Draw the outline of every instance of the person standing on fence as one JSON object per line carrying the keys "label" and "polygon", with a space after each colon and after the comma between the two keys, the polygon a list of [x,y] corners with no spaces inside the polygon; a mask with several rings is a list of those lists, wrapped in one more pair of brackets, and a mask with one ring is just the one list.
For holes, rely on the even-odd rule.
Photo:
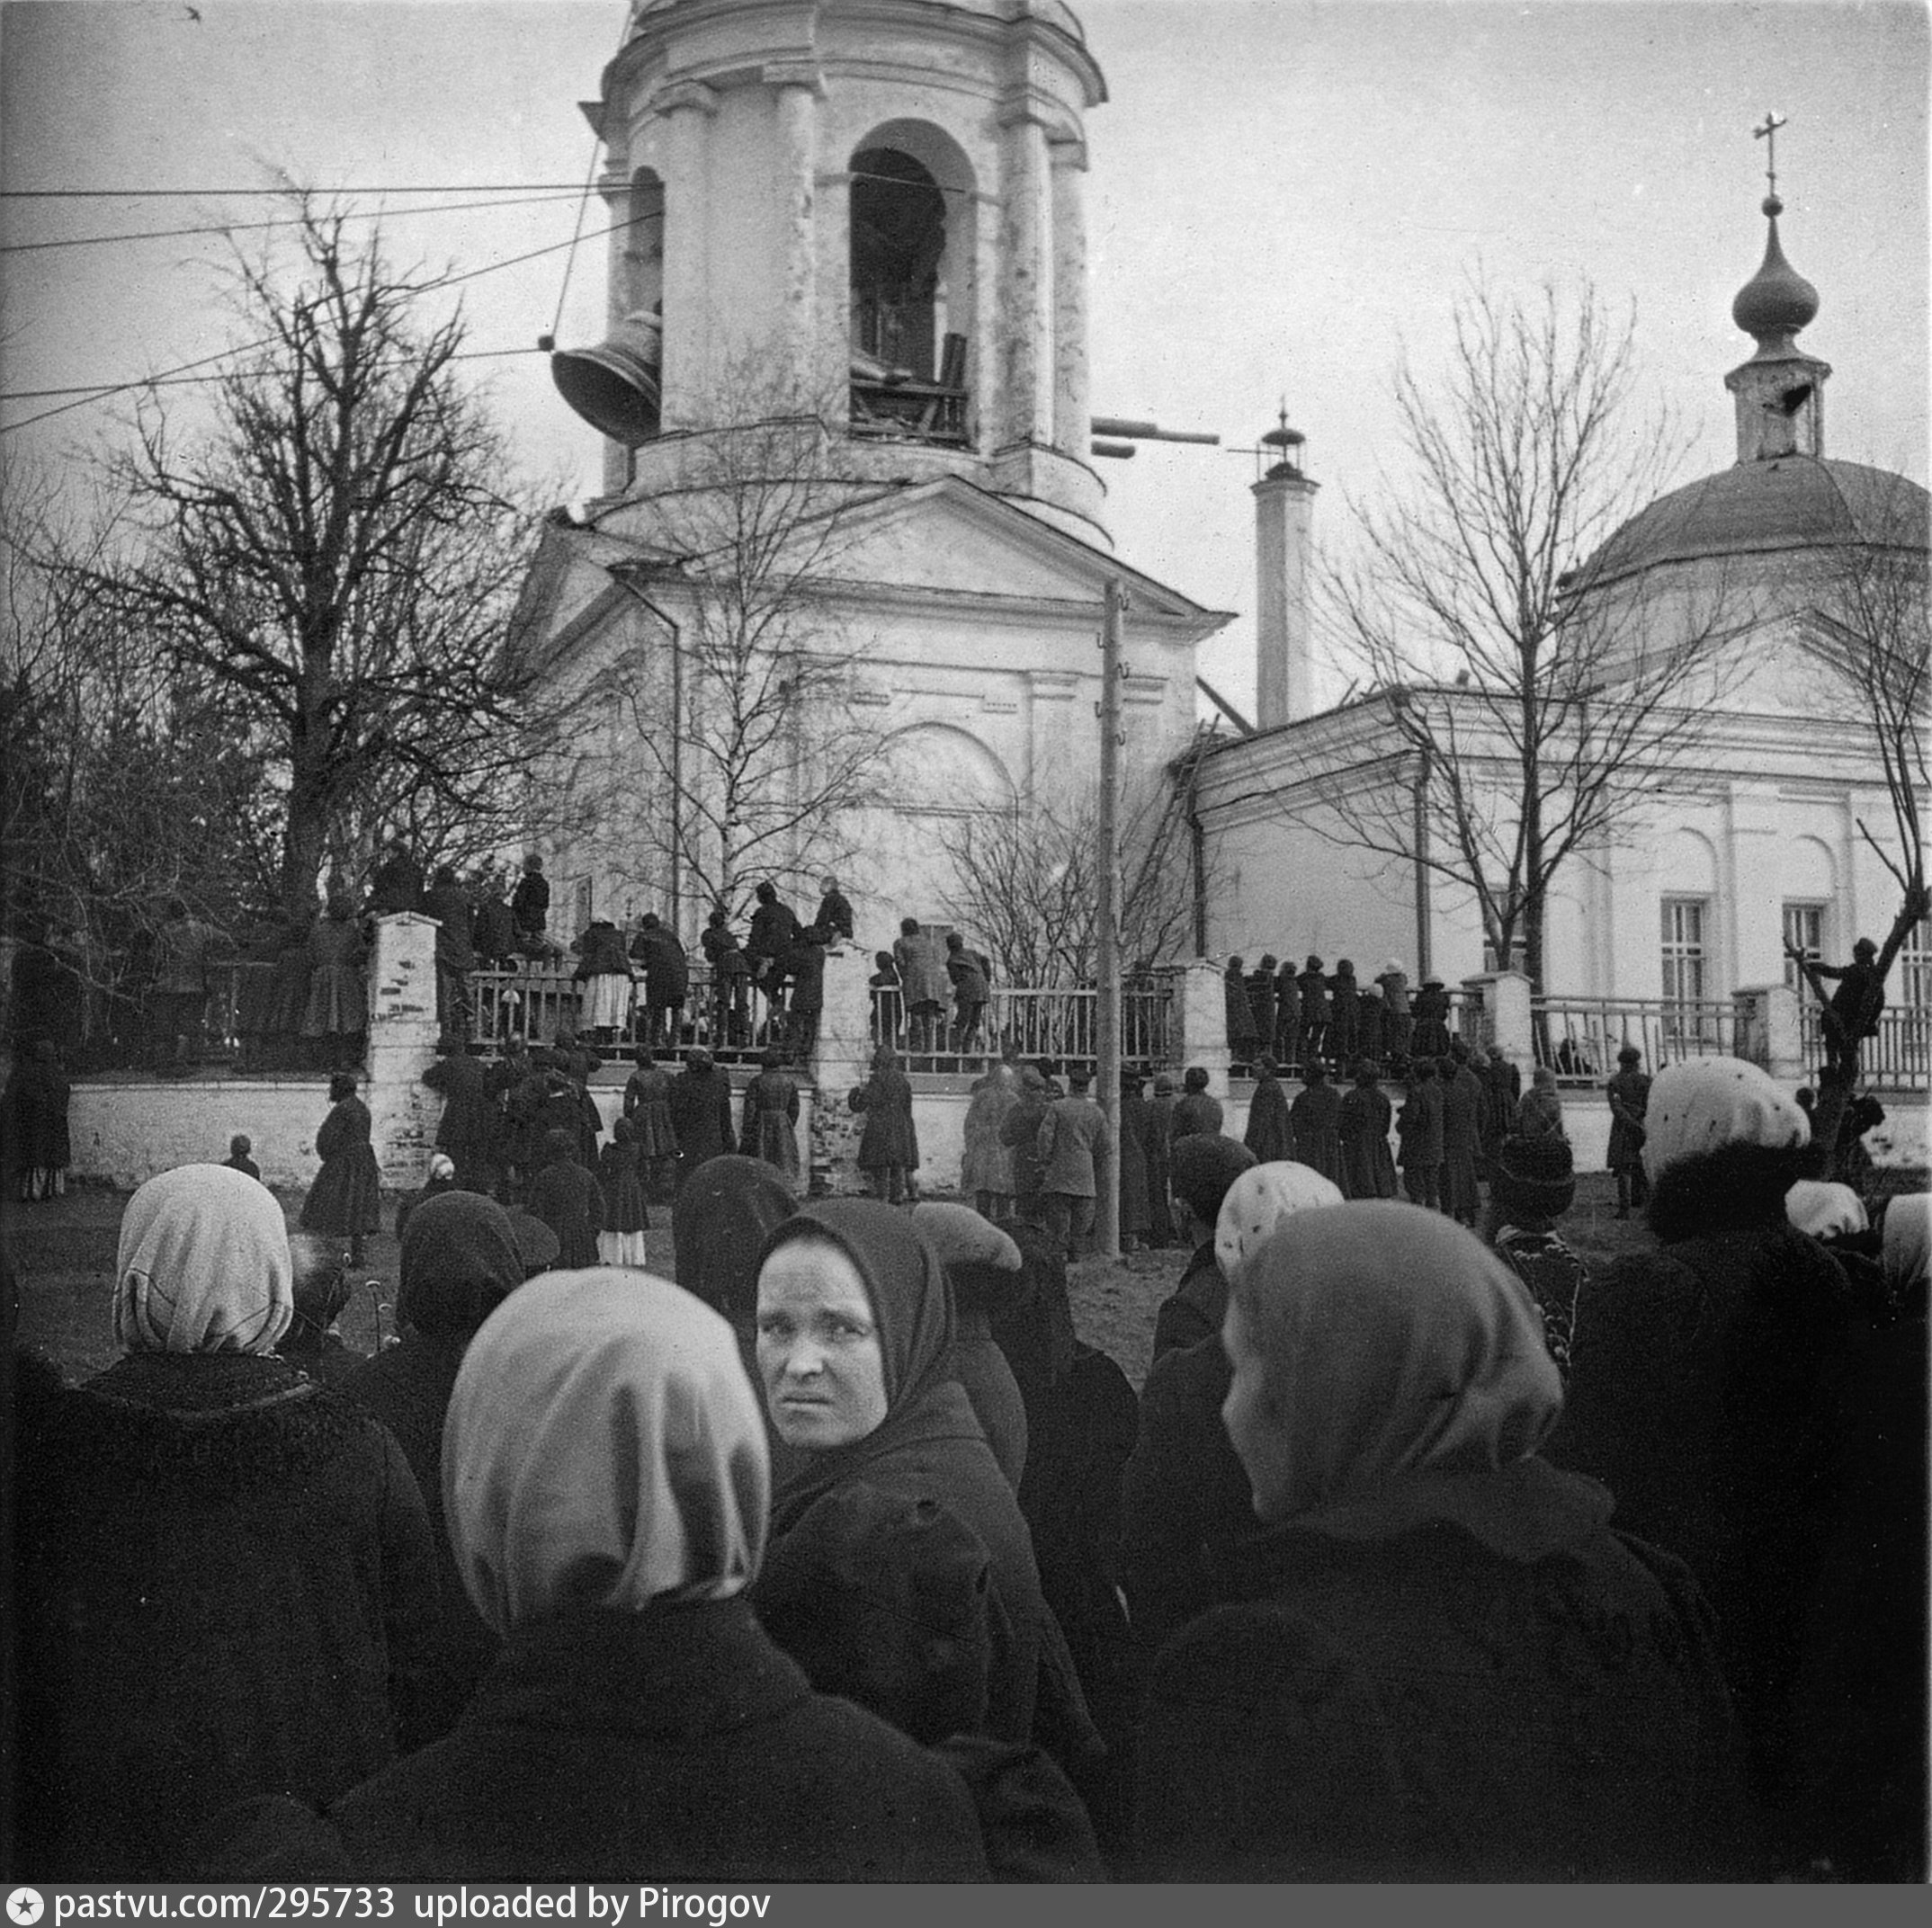
{"label": "person standing on fence", "polygon": [[661,1200],[674,1192],[679,1147],[671,1111],[672,1076],[657,1064],[651,1048],[642,1044],[634,1050],[635,1067],[623,1088],[622,1115],[631,1121],[637,1132],[642,1171],[651,1195]]}
{"label": "person standing on fence", "polygon": [[747,1087],[743,1099],[738,1150],[742,1156],[758,1158],[778,1170],[789,1190],[795,1197],[801,1189],[801,1164],[796,1129],[800,1112],[799,1082],[784,1068],[784,1054],[769,1049],[761,1056],[761,1069]]}
{"label": "person standing on fence", "polygon": [[1642,1053],[1636,1046],[1626,1043],[1617,1052],[1618,1069],[1606,1086],[1612,1125],[1606,1163],[1616,1179],[1618,1219],[1628,1219],[1632,1208],[1641,1209],[1648,1201],[1648,1183],[1644,1176],[1641,1155],[1645,1136],[1645,1117],[1652,1081],[1641,1069]]}
{"label": "person standing on fence", "polygon": [[1290,1105],[1290,1115],[1300,1161],[1338,1185],[1341,1181],[1341,1157],[1338,1134],[1340,1095],[1328,1081],[1325,1066],[1316,1058],[1302,1067],[1303,1087]]}
{"label": "person standing on fence", "polygon": [[1477,1169],[1483,1093],[1481,1084],[1465,1059],[1454,1051],[1438,1060],[1436,1067],[1442,1093],[1443,1132],[1442,1209],[1462,1224],[1474,1228],[1481,1208]]}
{"label": "person standing on fence", "polygon": [[664,926],[656,912],[645,912],[630,947],[629,957],[641,968],[644,981],[642,1000],[645,1009],[645,1041],[654,1047],[676,1044],[684,1007],[689,994],[689,968],[685,951],[674,932]]}
{"label": "person standing on fence", "polygon": [[1252,1061],[1260,1042],[1249,998],[1243,959],[1239,955],[1230,955],[1224,969],[1223,995],[1227,1047],[1231,1063],[1245,1067]]}
{"label": "person standing on fence", "polygon": [[1284,960],[1277,970],[1275,987],[1275,1019],[1272,1054],[1284,1069],[1298,1063],[1299,1038],[1301,1020],[1301,992],[1299,979],[1292,960]]}
{"label": "person standing on fence", "polygon": [[968,950],[962,935],[956,932],[947,935],[945,967],[953,986],[955,1018],[952,1048],[955,1055],[963,1055],[978,1036],[990,993],[987,963],[983,954]]}
{"label": "person standing on fence", "polygon": [[868,979],[872,1010],[871,1028],[873,1043],[896,1049],[903,1039],[904,1014],[903,994],[897,964],[890,951],[882,951],[874,953],[875,970]]}
{"label": "person standing on fence", "polygon": [[525,957],[532,958],[543,955],[548,947],[547,922],[550,901],[550,888],[543,873],[543,859],[532,852],[523,859],[523,871],[511,898],[511,907],[520,950]]}
{"label": "person standing on fence", "polygon": [[1300,1005],[1296,1058],[1305,1078],[1309,1066],[1324,1056],[1330,1017],[1328,982],[1321,958],[1310,953],[1297,980]]}
{"label": "person standing on fence", "polygon": [[478,968],[492,970],[513,968],[518,960],[515,921],[499,874],[490,867],[479,870],[471,882],[472,940]]}
{"label": "person standing on fence", "polygon": [[1262,1055],[1273,1055],[1276,1017],[1275,978],[1279,960],[1271,953],[1265,953],[1255,970],[1248,974],[1246,986],[1248,1005],[1256,1037],[1256,1051]]}
{"label": "person standing on fence", "polygon": [[931,935],[923,931],[917,920],[908,917],[901,919],[900,933],[893,947],[893,956],[900,978],[907,1019],[908,1049],[915,1054],[930,1054],[941,1049],[944,1043],[945,1012],[951,988],[943,953]]}
{"label": "person standing on fence", "polygon": [[478,966],[473,937],[474,903],[452,867],[442,866],[435,871],[432,887],[423,900],[423,914],[435,920],[439,926],[434,948],[439,1027],[443,1040],[460,1043],[470,1034],[470,976]]}
{"label": "person standing on fence", "polygon": [[962,1192],[972,1198],[976,1208],[988,1219],[999,1219],[1012,1213],[1015,1194],[1014,1151],[1002,1141],[1002,1129],[1021,1095],[1021,1075],[1010,1058],[995,1065],[974,1082],[963,1125]]}
{"label": "person standing on fence", "polygon": [[1082,1067],[1069,1069],[1069,1093],[1063,1101],[1049,1106],[1041,1122],[1037,1150],[1042,1167],[1041,1187],[1046,1229],[1070,1256],[1091,1250],[1101,1163],[1108,1154],[1111,1141],[1104,1112],[1089,1097],[1093,1074]]}
{"label": "person standing on fence", "polygon": [[594,1044],[615,1044],[629,1031],[634,984],[631,965],[619,928],[608,918],[595,918],[571,947],[579,960],[571,975],[580,988],[580,1025]]}
{"label": "person standing on fence", "polygon": [[[1784,952],[1802,969],[1822,1004],[1821,1025],[1826,1051],[1825,1076],[1829,1081],[1856,1076],[1862,1040],[1877,1034],[1879,1019],[1884,1007],[1884,976],[1877,963],[1878,947],[1870,938],[1860,938],[1854,945],[1853,962],[1842,968],[1824,965],[1787,943]],[[1822,980],[1838,979],[1838,988],[1826,997]]]}
{"label": "person standing on fence", "polygon": [[768,879],[761,882],[755,891],[756,906],[752,915],[745,951],[755,982],[767,1004],[766,1043],[780,1043],[783,1031],[782,1017],[784,1007],[784,959],[795,942],[801,927],[795,913],[781,899],[774,884]]}
{"label": "person standing on fence", "polygon": [[1448,1020],[1451,1007],[1448,995],[1439,977],[1427,977],[1422,988],[1415,995],[1412,1006],[1413,1022],[1410,1042],[1412,1056],[1436,1058],[1446,1053],[1449,1048]]}
{"label": "person standing on fence", "polygon": [[1409,984],[1400,959],[1389,959],[1376,979],[1384,1001],[1384,1049],[1390,1060],[1405,1061],[1409,1054],[1412,1027]]}
{"label": "person standing on fence", "polygon": [[1346,1071],[1362,1053],[1357,1031],[1358,986],[1351,960],[1340,959],[1328,985],[1329,1002],[1329,1032],[1325,1049],[1337,1065]]}
{"label": "person standing on fence", "polygon": [[364,915],[371,917],[404,913],[421,913],[425,890],[423,870],[402,837],[391,838],[371,878]]}
{"label": "person standing on fence", "polygon": [[355,917],[353,897],[339,888],[330,893],[326,914],[312,925],[308,941],[309,968],[309,990],[302,1031],[321,1068],[344,1069],[360,1058],[368,1020],[364,968],[368,951]]}
{"label": "person standing on fence", "polygon": [[813,920],[814,924],[826,933],[826,943],[829,946],[842,941],[850,942],[854,939],[854,917],[852,906],[843,893],[836,878],[828,875],[821,879],[821,901]]}
{"label": "person standing on fence", "polygon": [[156,938],[156,974],[152,995],[159,1067],[174,1075],[184,1075],[200,1061],[204,1043],[205,1014],[210,988],[209,967],[220,935],[212,924],[192,916],[183,899],[171,897]]}
{"label": "person standing on fence", "polygon": [[734,932],[729,928],[727,911],[720,906],[712,909],[700,940],[702,954],[711,970],[710,1043],[713,1049],[743,1047],[749,1036],[748,1003],[751,967]]}
{"label": "person standing on fence", "polygon": [[784,1053],[795,1066],[809,1067],[815,1058],[824,1004],[824,978],[828,936],[817,924],[802,928],[784,963],[792,986]]}
{"label": "person standing on fence", "polygon": [[848,1102],[851,1111],[866,1115],[856,1163],[869,1177],[878,1198],[890,1204],[901,1203],[915,1188],[919,1160],[911,1087],[892,1049],[881,1043],[874,1051],[870,1078],[849,1093]]}

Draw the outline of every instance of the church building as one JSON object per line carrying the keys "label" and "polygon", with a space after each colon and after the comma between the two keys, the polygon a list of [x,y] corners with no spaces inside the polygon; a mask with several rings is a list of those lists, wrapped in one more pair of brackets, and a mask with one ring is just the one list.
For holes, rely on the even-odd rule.
{"label": "church building", "polygon": [[950,852],[963,821],[1091,790],[1097,767],[1101,613],[1110,579],[1128,591],[1123,692],[1130,783],[1154,781],[1194,734],[1195,646],[1228,620],[1130,567],[1108,537],[1087,372],[1084,119],[1106,95],[1078,19],[1056,0],[642,0],[588,113],[608,160],[599,187],[613,216],[606,341],[554,354],[557,387],[607,438],[603,494],[549,526],[518,610],[514,640],[580,708],[572,736],[583,822],[559,832],[549,861],[568,922],[656,908],[691,942],[720,897],[738,919],[754,884],[768,875],[799,898],[833,870],[857,907],[860,937],[889,942],[901,916],[947,922]]}

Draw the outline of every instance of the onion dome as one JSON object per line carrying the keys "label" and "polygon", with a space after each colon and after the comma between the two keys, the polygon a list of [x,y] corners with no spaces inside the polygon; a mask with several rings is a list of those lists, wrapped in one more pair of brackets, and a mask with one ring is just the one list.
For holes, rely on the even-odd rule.
{"label": "onion dome", "polygon": [[1782,250],[1776,220],[1784,204],[1774,194],[1767,197],[1761,207],[1770,223],[1765,256],[1757,272],[1738,292],[1732,305],[1732,317],[1740,328],[1758,339],[1759,357],[1768,357],[1794,353],[1793,335],[1815,317],[1821,304],[1816,288],[1791,267]]}

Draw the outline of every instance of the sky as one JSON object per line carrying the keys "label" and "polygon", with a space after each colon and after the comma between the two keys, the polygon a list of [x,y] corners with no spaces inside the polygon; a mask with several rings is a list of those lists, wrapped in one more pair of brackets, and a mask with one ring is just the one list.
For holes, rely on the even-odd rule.
{"label": "sky", "polygon": [[[1826,407],[1827,452],[1928,478],[1928,15],[1923,4],[1653,0],[1074,0],[1110,94],[1087,118],[1095,410],[1221,435],[1223,447],[1143,445],[1132,462],[1101,463],[1120,556],[1238,620],[1201,652],[1201,673],[1252,710],[1252,447],[1284,400],[1318,482],[1317,544],[1346,548],[1354,504],[1405,483],[1391,375],[1404,353],[1425,376],[1442,367],[1454,300],[1477,274],[1507,292],[1586,275],[1613,305],[1632,308],[1645,406],[1668,408],[1689,440],[1682,480],[1729,465],[1736,451],[1723,372],[1749,353],[1729,305],[1762,255],[1765,144],[1749,131],[1775,109],[1784,250],[1823,301],[1802,344],[1834,366]],[[195,1],[20,0],[0,13],[0,446],[69,462],[126,441],[130,398],[78,406],[34,391],[137,380],[216,353],[237,339],[227,239],[159,230],[273,219],[276,203],[219,192],[296,181],[356,193],[398,259],[460,274],[477,379],[507,425],[524,469],[562,501],[595,493],[598,441],[558,398],[534,340],[551,326],[567,344],[601,336],[605,243],[569,244],[595,151],[581,112],[625,25],[623,0]],[[187,428],[206,389],[167,388],[169,411]],[[32,244],[139,232],[158,237],[51,248]],[[533,201],[477,210],[480,186]],[[43,189],[92,189],[99,199],[19,199]],[[152,188],[193,188],[189,199],[137,198]],[[593,197],[583,221],[592,237],[606,219]]]}

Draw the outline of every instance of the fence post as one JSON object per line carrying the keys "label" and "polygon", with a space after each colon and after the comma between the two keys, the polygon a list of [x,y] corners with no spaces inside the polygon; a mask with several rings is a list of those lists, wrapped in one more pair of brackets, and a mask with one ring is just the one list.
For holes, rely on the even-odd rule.
{"label": "fence post", "polygon": [[440,1100],[422,1084],[423,1074],[434,1058],[439,1034],[434,959],[438,923],[419,914],[405,912],[378,917],[369,973],[368,1091],[377,1157],[388,1184],[414,1187],[423,1182],[441,1109]]}
{"label": "fence post", "polygon": [[873,1043],[871,1033],[872,999],[868,978],[871,958],[862,947],[847,946],[827,953],[824,969],[824,1003],[811,1070],[816,1083],[809,1125],[809,1190],[813,1197],[860,1189],[855,1153],[864,1120],[849,1110],[848,1092],[869,1076]]}
{"label": "fence post", "polygon": [[1735,1055],[1761,1066],[1774,1079],[1789,1084],[1803,1083],[1807,1074],[1802,1048],[1800,995],[1783,983],[1767,986],[1740,988],[1733,992]]}
{"label": "fence post", "polygon": [[1209,1091],[1219,1098],[1227,1096],[1230,1059],[1228,1043],[1224,971],[1208,959],[1196,959],[1164,968],[1172,984],[1170,1049],[1174,1062],[1183,1068],[1199,1067],[1209,1072]]}
{"label": "fence post", "polygon": [[1531,982],[1526,976],[1510,968],[1463,978],[1463,987],[1481,1003],[1486,1045],[1491,1051],[1499,1053],[1522,1073],[1526,1084],[1535,1067]]}

